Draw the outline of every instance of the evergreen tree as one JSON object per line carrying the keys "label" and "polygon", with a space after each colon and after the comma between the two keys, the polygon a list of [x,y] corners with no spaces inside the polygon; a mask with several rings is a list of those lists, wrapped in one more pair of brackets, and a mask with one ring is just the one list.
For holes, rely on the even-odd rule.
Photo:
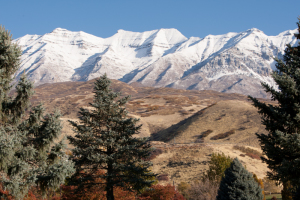
{"label": "evergreen tree", "polygon": [[[95,92],[93,103],[90,104],[91,110],[80,108],[79,114],[80,123],[69,121],[73,126],[76,133],[75,137],[69,136],[68,138],[74,147],[73,152],[77,174],[73,177],[80,177],[73,183],[80,186],[97,184],[96,179],[101,178],[105,179],[106,193],[107,200],[114,200],[113,194],[114,186],[119,186],[127,190],[132,190],[141,191],[145,186],[150,186],[153,181],[150,178],[156,176],[148,170],[152,163],[144,159],[150,156],[151,148],[146,138],[134,138],[133,135],[139,132],[141,126],[136,126],[137,119],[128,118],[126,109],[124,107],[130,97],[119,98],[119,93],[113,92],[110,88],[111,81],[104,75],[95,81],[94,94]],[[105,171],[105,175],[97,175],[95,172],[100,169]],[[85,172],[88,176],[81,176],[80,172]]]}
{"label": "evergreen tree", "polygon": [[21,77],[16,87],[15,97],[7,95],[11,88],[12,77],[19,67],[19,61],[21,54],[21,50],[17,45],[12,43],[12,37],[9,32],[4,29],[4,27],[0,26],[0,120],[0,170],[1,174],[0,181],[6,190],[17,199],[21,199],[25,195],[32,186],[38,186],[45,195],[46,190],[57,189],[64,181],[66,176],[69,176],[74,170],[73,163],[67,160],[63,151],[63,142],[54,143],[54,139],[59,137],[62,127],[59,119],[60,114],[57,112],[43,116],[43,109],[42,105],[34,107],[31,112],[26,114],[30,104],[30,98],[33,93],[33,85],[26,77],[25,72]]}
{"label": "evergreen tree", "polygon": [[242,165],[237,158],[235,158],[228,169],[226,169],[225,174],[221,181],[220,187],[218,193],[217,200],[238,200],[236,199],[243,200],[262,200],[263,198],[262,191],[260,187],[255,181],[252,174],[245,169]]}
{"label": "evergreen tree", "polygon": [[299,200],[300,198],[300,187],[298,187],[295,191],[293,195],[293,200]]}
{"label": "evergreen tree", "polygon": [[[18,70],[19,66],[19,59],[21,55],[21,50],[17,45],[17,44],[12,43],[12,37],[10,33],[11,32],[6,31],[4,27],[0,26],[0,102],[2,102],[6,99],[8,98],[7,95],[11,88],[10,83],[12,82],[12,78],[16,71]],[[2,104],[0,104],[1,119],[3,120],[2,108]]]}
{"label": "evergreen tree", "polygon": [[[283,198],[284,200],[291,199],[291,195],[287,193],[289,185],[295,186],[299,184],[300,176],[300,45],[293,47],[291,45],[287,45],[282,61],[275,57],[276,63],[276,70],[271,74],[278,86],[278,90],[264,83],[262,85],[267,93],[270,93],[273,101],[278,101],[277,105],[266,104],[250,96],[249,97],[252,101],[254,105],[258,110],[262,117],[262,122],[265,126],[269,134],[256,134],[260,141],[263,152],[267,157],[262,157],[262,160],[267,163],[269,168],[268,177],[271,179],[282,183],[284,193]],[[298,31],[300,31],[300,19],[299,17],[298,27]],[[299,40],[300,38],[300,34],[294,34]]]}

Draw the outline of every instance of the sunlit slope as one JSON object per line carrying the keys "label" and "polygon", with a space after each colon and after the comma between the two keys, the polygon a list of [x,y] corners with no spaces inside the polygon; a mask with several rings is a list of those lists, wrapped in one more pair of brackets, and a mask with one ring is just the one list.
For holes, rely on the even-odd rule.
{"label": "sunlit slope", "polygon": [[[196,142],[215,143],[232,143],[256,146],[260,146],[254,133],[265,133],[264,127],[261,123],[261,118],[254,107],[249,102],[234,100],[227,100],[218,102],[196,113],[190,117],[172,126],[153,135],[153,140],[163,141],[170,143],[192,143]],[[234,133],[223,139],[212,140],[211,138],[220,134],[226,133],[227,132]],[[206,131],[211,132],[207,137],[202,137]]]}

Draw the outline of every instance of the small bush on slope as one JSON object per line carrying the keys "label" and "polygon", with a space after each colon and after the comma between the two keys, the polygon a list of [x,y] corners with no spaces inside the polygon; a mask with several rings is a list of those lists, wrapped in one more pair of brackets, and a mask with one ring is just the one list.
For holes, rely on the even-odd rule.
{"label": "small bush on slope", "polygon": [[246,153],[246,155],[254,159],[258,159],[261,160],[262,153],[259,152],[259,151],[252,149],[251,148],[237,145],[236,145],[232,147],[234,148],[232,149],[235,149],[241,151],[241,152]]}
{"label": "small bush on slope", "polygon": [[205,179],[213,180],[212,181],[220,182],[222,178],[224,175],[225,170],[229,167],[232,162],[232,158],[231,158],[223,153],[221,154],[217,153],[213,153],[209,162],[209,169],[203,174],[202,178],[203,182]]}
{"label": "small bush on slope", "polygon": [[230,130],[230,131],[223,133],[221,133],[210,138],[210,140],[214,140],[223,139],[230,136],[231,135],[235,133],[235,130]]}

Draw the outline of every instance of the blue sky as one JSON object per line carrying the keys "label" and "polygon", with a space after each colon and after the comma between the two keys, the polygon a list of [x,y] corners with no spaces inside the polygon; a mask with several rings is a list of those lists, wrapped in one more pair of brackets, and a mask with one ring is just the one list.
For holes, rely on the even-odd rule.
{"label": "blue sky", "polygon": [[140,32],[163,28],[177,28],[184,36],[189,37],[194,36],[202,38],[209,34],[217,35],[232,32],[240,32],[254,27],[259,29],[268,35],[276,35],[283,31],[296,28],[297,17],[300,15],[300,0],[232,0],[212,0],[208,1],[194,0],[115,0],[83,0],[0,0],[1,9],[0,14],[0,23],[13,34],[13,38],[17,38],[29,34],[35,34],[42,35],[49,32],[58,27],[67,29],[73,31],[83,31],[104,38],[109,37],[116,33],[118,29]]}

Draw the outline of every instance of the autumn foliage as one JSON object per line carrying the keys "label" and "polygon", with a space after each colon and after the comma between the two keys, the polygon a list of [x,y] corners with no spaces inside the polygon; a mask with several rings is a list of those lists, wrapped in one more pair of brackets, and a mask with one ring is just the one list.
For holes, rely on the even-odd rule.
{"label": "autumn foliage", "polygon": [[[78,186],[65,185],[61,186],[61,188],[62,194],[60,199],[65,200],[97,200],[106,199],[105,182],[103,179],[99,178],[94,182],[97,184],[89,185],[85,185],[79,189]],[[115,200],[134,200],[136,195],[134,192],[127,191],[123,190],[119,187],[114,187],[114,194]],[[105,173],[101,170],[98,170],[97,175],[102,175]],[[83,172],[81,172],[79,176],[81,177],[85,177],[87,175]]]}
{"label": "autumn foliage", "polygon": [[[3,199],[10,200],[14,200],[13,196],[9,194],[9,193],[6,189],[5,191],[3,187],[0,183],[0,198],[1,200]],[[38,200],[38,199],[34,193],[32,188],[28,193],[23,199],[24,200]]]}
{"label": "autumn foliage", "polygon": [[5,191],[2,185],[0,185],[0,196],[2,200],[2,197],[9,200],[12,200],[13,198],[6,189]]}
{"label": "autumn foliage", "polygon": [[[185,198],[177,191],[176,191],[174,186],[169,185],[165,186],[161,185],[154,185],[149,188],[150,189],[145,190],[142,194],[139,195],[133,192],[125,191],[123,190],[119,187],[115,187],[114,190],[114,194],[115,200],[185,200]],[[105,191],[103,186],[95,186],[89,189],[85,189],[80,192],[76,192],[76,187],[72,186],[62,186],[63,195],[61,197],[62,200],[97,200],[106,199],[106,191]]]}
{"label": "autumn foliage", "polygon": [[[138,195],[134,192],[125,191],[118,187],[114,187],[114,192],[115,200],[187,200],[177,191],[176,191],[174,186],[169,185],[165,186],[161,185],[153,185],[142,193]],[[106,199],[106,192],[103,185],[96,185],[90,188],[86,188],[77,192],[77,186],[70,186],[62,185],[60,192],[58,192],[51,198],[46,198],[53,200],[101,200]],[[24,200],[37,200],[43,198],[37,198],[32,191],[28,191],[30,192],[25,196]],[[8,194],[10,193],[1,189],[0,188],[0,193],[1,195],[5,194],[5,199],[12,200],[14,199]],[[61,196],[59,195],[61,191]]]}
{"label": "autumn foliage", "polygon": [[138,198],[140,200],[185,200],[185,198],[177,191],[176,191],[174,186],[169,185],[165,186],[161,185],[153,185],[153,186],[141,194]]}
{"label": "autumn foliage", "polygon": [[[169,185],[165,186],[161,185],[154,185],[149,188],[144,190],[143,194],[137,194],[136,192],[132,192],[124,190],[120,187],[114,187],[114,194],[115,200],[186,200],[178,191],[176,191],[174,186]],[[78,189],[78,186],[67,186],[65,185],[61,186],[62,195],[60,199],[65,200],[99,200],[106,199],[106,194],[104,180],[99,178],[94,185],[89,186],[85,186],[82,188]],[[103,171],[99,170],[98,173],[100,175],[104,173]],[[80,176],[84,178],[85,174],[83,171]]]}
{"label": "autumn foliage", "polygon": [[[46,199],[57,200],[102,200],[106,199],[105,183],[104,179],[99,178],[96,180],[96,184],[90,185],[86,185],[82,187],[70,185],[62,185],[60,189],[56,191],[52,191],[48,194]],[[145,189],[141,194],[131,191],[124,190],[120,187],[114,187],[114,194],[115,200],[185,200],[185,198],[176,190],[174,186],[168,185],[165,186],[161,185],[153,185],[150,187]],[[24,200],[33,200],[44,199],[38,194],[37,188],[33,187],[25,197]],[[0,184],[0,199],[4,198],[5,199],[12,200],[14,199]],[[84,178],[88,175],[82,171],[78,174],[78,178]],[[100,169],[97,173],[100,175],[105,173]]]}
{"label": "autumn foliage", "polygon": [[262,190],[263,198],[264,196],[263,200],[266,200],[264,189],[264,184],[262,180],[263,179],[259,179],[256,174],[253,174],[253,177],[254,179],[258,184],[261,188]]}
{"label": "autumn foliage", "polygon": [[[106,199],[106,193],[105,189],[103,185],[97,185],[90,188],[86,188],[84,189],[79,192],[77,191],[77,187],[73,186],[62,186],[62,189],[63,193],[60,199],[65,200],[97,200]],[[114,187],[114,194],[115,200],[135,200],[135,193],[127,191],[125,191],[118,187]]]}

